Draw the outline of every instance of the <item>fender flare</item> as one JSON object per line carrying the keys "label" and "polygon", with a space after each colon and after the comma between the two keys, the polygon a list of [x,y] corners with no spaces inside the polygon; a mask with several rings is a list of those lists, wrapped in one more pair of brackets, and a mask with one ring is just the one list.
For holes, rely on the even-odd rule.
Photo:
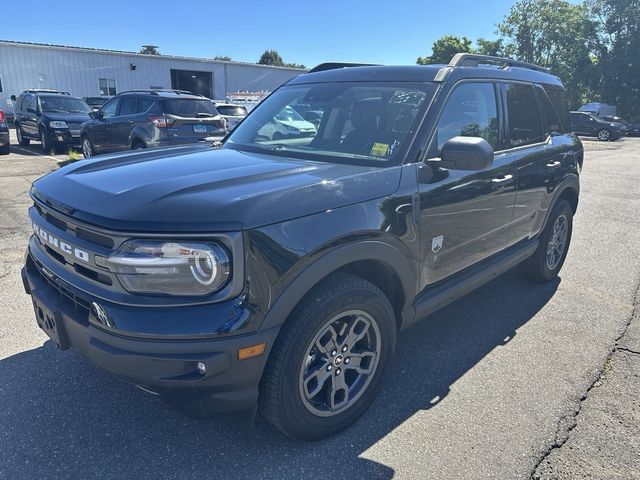
{"label": "fender flare", "polygon": [[338,247],[318,257],[302,271],[291,280],[270,307],[261,325],[260,330],[268,329],[283,324],[291,312],[304,296],[319,282],[324,278],[342,267],[357,261],[368,260],[384,262],[395,272],[399,279],[404,293],[404,304],[402,310],[403,318],[408,308],[413,313],[412,303],[416,293],[416,278],[413,267],[408,257],[395,247],[385,242],[377,240],[368,240]]}
{"label": "fender flare", "polygon": [[579,198],[580,186],[578,176],[574,174],[572,174],[565,177],[562,181],[560,185],[556,189],[553,197],[546,212],[544,222],[543,221],[541,232],[547,227],[548,220],[551,213],[556,204],[559,199],[566,191],[570,189],[575,191],[576,194]]}

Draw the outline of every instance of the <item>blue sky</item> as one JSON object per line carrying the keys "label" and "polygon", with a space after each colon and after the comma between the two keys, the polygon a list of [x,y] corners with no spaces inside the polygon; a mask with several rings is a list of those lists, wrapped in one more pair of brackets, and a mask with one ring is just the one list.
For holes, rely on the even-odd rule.
{"label": "blue sky", "polygon": [[266,48],[276,49],[287,62],[301,63],[310,66],[327,61],[344,61],[392,64],[412,64],[418,56],[428,55],[433,41],[444,34],[464,35],[474,40],[479,37],[493,38],[496,24],[503,19],[514,0],[428,0],[370,0],[272,0],[268,1],[198,0],[175,2],[136,0],[81,1],[75,0],[36,0],[29,3],[28,22],[23,3],[3,1],[0,39],[137,51],[143,43],[158,45],[161,53],[209,58],[218,55],[229,55],[235,60],[255,62]]}

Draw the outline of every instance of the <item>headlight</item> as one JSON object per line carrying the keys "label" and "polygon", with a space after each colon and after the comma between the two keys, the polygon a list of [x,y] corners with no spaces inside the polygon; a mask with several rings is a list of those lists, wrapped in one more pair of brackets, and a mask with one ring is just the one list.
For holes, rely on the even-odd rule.
{"label": "headlight", "polygon": [[148,240],[125,241],[116,254],[107,259],[107,265],[117,276],[127,291],[135,293],[145,293],[184,296],[202,296],[218,291],[228,283],[231,275],[231,260],[224,247],[211,243],[187,242],[168,242]]}
{"label": "headlight", "polygon": [[68,128],[68,125],[63,121],[50,121],[48,125],[52,128],[60,129],[64,129]]}

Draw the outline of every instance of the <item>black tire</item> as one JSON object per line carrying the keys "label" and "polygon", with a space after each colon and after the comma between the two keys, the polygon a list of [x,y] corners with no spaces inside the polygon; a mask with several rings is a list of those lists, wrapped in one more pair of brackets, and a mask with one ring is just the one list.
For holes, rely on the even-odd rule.
{"label": "black tire", "polygon": [[597,132],[597,137],[599,141],[610,141],[612,138],[611,132],[608,129],[605,128],[601,129]]}
{"label": "black tire", "polygon": [[41,143],[41,147],[43,151],[45,154],[49,154],[50,152],[53,148],[52,143],[49,139],[46,133],[46,130],[40,127],[39,132],[39,136]]}
{"label": "black tire", "polygon": [[[316,440],[333,434],[345,428],[360,417],[372,403],[382,386],[386,371],[392,361],[397,331],[394,310],[385,295],[375,286],[357,277],[344,274],[335,274],[323,281],[311,290],[296,307],[282,328],[270,355],[261,384],[260,408],[264,417],[283,433],[299,440]],[[337,318],[336,323],[351,316],[355,317],[350,327],[346,326],[336,338],[344,338],[344,343],[327,341],[327,345],[338,344],[338,349],[329,348],[315,351],[322,358],[316,371],[329,378],[324,383],[326,390],[313,399],[322,398],[335,404],[336,383],[340,381],[347,387],[343,394],[342,406],[331,411],[330,407],[324,412],[313,413],[310,408],[324,408],[311,406],[311,399],[305,397],[304,388],[308,393],[308,385],[304,378],[306,371],[315,361],[315,354],[310,355],[325,337],[317,337]],[[380,348],[374,357],[368,357],[374,350],[362,352],[362,341],[366,344],[377,335],[376,348]],[[356,331],[358,321],[366,318],[368,326],[360,332]],[[359,368],[372,370],[369,375],[360,375]],[[330,357],[329,349],[346,353]],[[349,338],[359,338],[346,350]],[[348,367],[348,354],[354,360]],[[343,368],[342,379],[338,378]],[[337,392],[345,390],[338,387]],[[337,364],[338,357],[343,358]],[[346,385],[350,378],[351,385]]]}
{"label": "black tire", "polygon": [[2,147],[0,147],[0,155],[6,155],[10,154],[10,146],[9,144]]}
{"label": "black tire", "polygon": [[137,139],[133,141],[131,147],[132,150],[139,150],[146,149],[147,147],[145,143],[141,140]]}
{"label": "black tire", "polygon": [[[544,283],[551,281],[557,276],[564,263],[571,241],[572,229],[573,211],[567,200],[559,200],[554,207],[550,215],[546,226],[540,237],[540,243],[534,254],[526,260],[520,266],[520,270],[525,277],[535,282]],[[566,237],[563,243],[562,250],[559,254],[557,249],[552,246],[555,237],[554,232],[557,227],[564,217],[566,224]],[[553,249],[555,261],[551,262],[549,259],[549,249]],[[556,246],[560,243],[556,241]]]}
{"label": "black tire", "polygon": [[20,146],[28,146],[30,143],[30,139],[24,137],[24,136],[23,132],[19,124],[16,124],[16,133],[18,142]]}
{"label": "black tire", "polygon": [[82,144],[83,157],[88,158],[92,157],[96,155],[95,148],[90,138],[86,135],[82,138],[81,146]]}

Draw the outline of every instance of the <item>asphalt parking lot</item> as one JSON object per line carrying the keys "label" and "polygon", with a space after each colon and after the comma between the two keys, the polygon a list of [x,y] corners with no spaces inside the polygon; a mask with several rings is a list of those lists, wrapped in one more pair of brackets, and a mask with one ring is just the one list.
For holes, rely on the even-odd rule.
{"label": "asphalt parking lot", "polygon": [[514,478],[640,478],[640,330],[637,307],[640,270],[640,139],[630,138],[608,144],[587,140],[581,194],[572,245],[558,282],[540,286],[526,282],[512,271],[401,334],[395,362],[383,393],[360,421],[343,433],[322,442],[303,444],[283,437],[260,419],[250,434],[229,417],[204,422],[187,419],[157,399],[102,372],[72,350],[58,352],[36,326],[29,297],[24,294],[19,273],[29,232],[26,215],[29,184],[68,157],[39,155],[37,143],[0,159],[0,478],[347,478],[509,479]]}

